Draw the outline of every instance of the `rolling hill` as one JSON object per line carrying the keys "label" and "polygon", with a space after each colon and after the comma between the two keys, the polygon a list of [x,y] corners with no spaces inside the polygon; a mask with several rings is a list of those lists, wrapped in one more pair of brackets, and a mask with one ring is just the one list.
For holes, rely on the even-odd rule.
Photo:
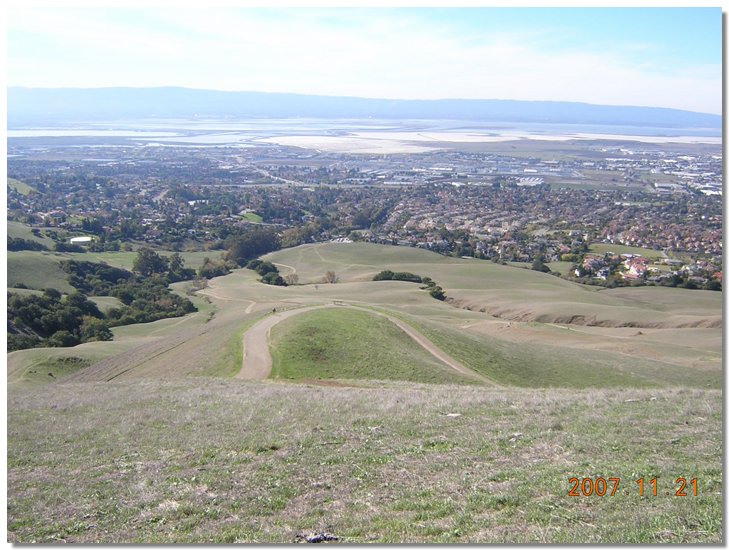
{"label": "rolling hill", "polygon": [[[185,317],[114,328],[113,342],[92,342],[71,348],[33,349],[8,353],[8,539],[13,542],[106,542],[180,543],[289,542],[328,537],[339,542],[604,543],[720,542],[722,538],[722,342],[720,293],[658,288],[596,290],[521,268],[440,256],[420,249],[363,244],[324,243],[283,250],[266,255],[284,274],[297,272],[300,284],[286,287],[264,285],[246,268],[215,279],[192,298],[199,311]],[[450,298],[438,302],[416,283],[371,280],[383,268],[433,277]],[[244,379],[255,351],[270,348],[272,374]],[[601,478],[606,483],[604,496],[582,494],[582,488],[597,488]],[[661,491],[640,496],[638,479],[648,488],[653,478]],[[249,343],[244,336],[263,327],[263,336]],[[326,271],[335,271],[337,283],[323,283]],[[688,496],[680,498],[680,478],[686,478]],[[175,283],[176,291],[186,293],[190,283]]]}
{"label": "rolling hill", "polygon": [[[721,384],[721,293],[656,287],[603,289],[576,284],[539,272],[474,260],[449,258],[419,249],[358,243],[344,244],[327,243],[282,250],[265,256],[285,274],[296,272],[300,283],[286,288],[260,284],[255,273],[244,269],[214,280],[195,299],[202,312],[180,319],[114,329],[116,345],[123,343],[129,350],[121,357],[111,345],[108,358],[73,375],[76,379],[107,380],[116,377],[175,377],[214,372],[237,373],[242,365],[228,363],[245,353],[240,344],[242,330],[276,308],[281,311],[340,302],[396,318],[420,333],[451,359],[494,381],[510,386],[545,387],[658,387],[676,385],[719,388]],[[417,284],[399,281],[371,281],[380,270],[406,271],[430,277],[443,287],[448,297],[444,303],[434,299]],[[273,328],[276,344],[290,350],[299,346],[307,325],[322,312],[293,319]],[[321,333],[323,354],[343,346],[334,335]],[[40,253],[24,253],[34,271],[52,273],[35,265],[38,261],[54,261]],[[24,368],[24,351],[9,355],[9,371]],[[25,262],[12,261],[12,280],[21,278]],[[339,282],[329,285],[322,281],[326,271],[335,271]],[[372,374],[362,373],[353,378],[381,378],[374,364]],[[356,332],[357,322],[341,323],[343,331]],[[327,378],[352,378],[351,372],[330,373]],[[371,318],[359,332],[363,334],[375,329]],[[85,349],[83,345],[63,351],[71,356]],[[389,340],[386,348],[399,348],[403,345]],[[404,378],[421,383],[423,377],[413,376]],[[190,284],[177,283],[181,293]]]}

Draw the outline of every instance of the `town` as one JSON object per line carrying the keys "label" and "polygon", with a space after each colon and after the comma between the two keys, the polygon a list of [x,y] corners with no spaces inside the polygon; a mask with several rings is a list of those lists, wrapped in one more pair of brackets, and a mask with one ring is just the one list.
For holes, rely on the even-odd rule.
{"label": "town", "polygon": [[[722,253],[722,156],[718,147],[693,144],[658,144],[610,141],[526,146],[518,142],[494,143],[489,152],[465,145],[414,154],[367,155],[316,150],[273,144],[256,147],[158,147],[122,141],[116,144],[77,144],[70,140],[39,143],[26,139],[10,139],[8,155],[8,219],[26,223],[65,241],[74,237],[92,250],[131,250],[135,243],[177,251],[220,250],[227,236],[260,224],[276,227],[282,247],[340,238],[425,248],[447,255],[516,263],[586,283],[609,285],[663,284],[720,290]],[[635,250],[621,251],[624,246],[655,251],[647,255]],[[602,248],[595,252],[594,245],[614,245],[614,250]]]}

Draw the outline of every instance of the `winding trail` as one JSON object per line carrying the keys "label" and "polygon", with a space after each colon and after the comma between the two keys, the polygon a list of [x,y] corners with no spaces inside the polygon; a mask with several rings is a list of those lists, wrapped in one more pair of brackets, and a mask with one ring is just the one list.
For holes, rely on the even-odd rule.
{"label": "winding trail", "polygon": [[271,328],[283,320],[296,315],[318,309],[337,307],[346,307],[353,308],[386,318],[401,329],[415,342],[444,364],[462,374],[488,385],[499,387],[498,383],[465,366],[444,352],[418,331],[403,321],[387,314],[348,304],[334,305],[332,304],[306,307],[279,312],[267,317],[246,331],[243,338],[244,355],[241,369],[235,377],[240,379],[255,380],[265,379],[270,376],[272,365],[272,358],[270,352],[270,334]]}

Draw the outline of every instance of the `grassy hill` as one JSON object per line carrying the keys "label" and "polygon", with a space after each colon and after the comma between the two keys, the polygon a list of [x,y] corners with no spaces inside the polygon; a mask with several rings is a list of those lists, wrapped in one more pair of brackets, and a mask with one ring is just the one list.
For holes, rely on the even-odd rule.
{"label": "grassy hill", "polygon": [[68,259],[68,255],[60,253],[29,251],[7,252],[7,284],[9,288],[21,283],[31,289],[41,290],[47,288],[55,288],[64,293],[72,292],[74,289],[67,281],[68,274],[61,269],[59,263],[63,260]]}
{"label": "grassy hill", "polygon": [[[370,281],[379,270],[386,268],[395,271],[408,271],[432,278],[444,288],[452,304],[460,308],[479,311],[505,320],[592,324],[611,326],[664,327],[671,326],[704,325],[721,326],[721,293],[702,291],[677,292],[672,295],[677,311],[653,307],[649,301],[634,302],[631,292],[637,295],[647,290],[627,288],[618,293],[605,293],[604,289],[577,284],[543,273],[478,260],[450,258],[416,248],[404,247],[388,247],[364,243],[307,245],[270,254],[265,257],[278,265],[284,274],[295,269],[301,283],[319,283],[327,270],[334,270],[342,282]],[[705,306],[691,313],[687,313],[687,305],[694,304],[698,300]],[[400,299],[396,306],[404,305]]]}
{"label": "grassy hill", "polygon": [[41,233],[37,235],[32,232],[33,229],[29,225],[18,222],[8,221],[6,226],[8,237],[15,238],[21,238],[41,243],[51,250],[53,246],[54,241]]}
{"label": "grassy hill", "polygon": [[412,322],[437,345],[470,368],[506,385],[522,387],[564,387],[583,388],[688,386],[718,388],[722,387],[722,375],[719,369],[691,369],[666,361],[661,361],[638,355],[627,359],[623,352],[613,349],[575,349],[563,341],[563,329],[551,327],[551,344],[547,333],[543,339],[534,338],[530,341],[505,341],[487,334],[475,334],[465,330],[452,328],[443,323],[422,320]]}
{"label": "grassy hill", "polygon": [[273,378],[302,380],[341,379],[400,380],[418,382],[443,383],[474,383],[471,379],[463,376],[442,364],[420,347],[408,336],[388,320],[364,311],[344,309],[327,309],[314,311],[288,319],[274,327],[272,331]]}
{"label": "grassy hill", "polygon": [[[147,345],[124,370],[123,377],[219,372],[236,373],[240,366],[230,362],[242,352],[221,352],[241,346],[237,340],[245,323],[274,307],[285,309],[341,301],[376,309],[398,317],[428,336],[441,349],[466,366],[503,384],[525,387],[657,387],[676,385],[719,388],[722,374],[721,293],[654,287],[597,290],[533,271],[479,261],[449,258],[419,249],[361,244],[327,244],[287,249],[265,256],[276,263],[283,274],[296,270],[302,284],[286,287],[262,285],[253,271],[243,269],[213,280],[200,296],[212,302],[212,307],[205,305],[198,316],[158,324],[118,327],[114,333],[131,347]],[[36,252],[9,253],[8,274],[9,284],[19,280],[37,289],[55,285],[65,290],[65,276],[56,263],[67,256]],[[433,299],[418,284],[396,281],[371,281],[372,276],[385,268],[429,276],[443,286],[449,298],[447,304]],[[287,358],[304,340],[295,330],[311,315],[274,328],[277,345],[285,346]],[[325,349],[339,347],[338,353],[354,353],[356,338],[342,341],[329,334],[316,333]],[[173,340],[181,326],[205,326],[203,331],[179,346]],[[369,320],[361,328],[353,318],[341,323],[341,330],[363,335],[376,329]],[[317,282],[327,270],[335,271],[340,281],[334,285]],[[209,341],[214,366],[198,363]],[[391,340],[383,349],[396,349],[401,345]],[[127,355],[117,361],[120,366],[131,360]],[[348,378],[350,373],[340,372],[335,378]],[[424,381],[413,374],[411,381]]]}

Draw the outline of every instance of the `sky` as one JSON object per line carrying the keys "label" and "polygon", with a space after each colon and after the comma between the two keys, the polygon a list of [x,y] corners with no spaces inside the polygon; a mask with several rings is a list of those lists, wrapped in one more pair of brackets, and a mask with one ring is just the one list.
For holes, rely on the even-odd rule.
{"label": "sky", "polygon": [[206,89],[295,93],[399,99],[442,99],[446,98],[575,101],[599,104],[668,107],[715,114],[722,112],[722,12],[720,7],[687,8],[665,7],[629,8],[506,8],[484,7],[319,8],[185,7],[165,8],[55,7],[51,4],[7,8],[7,86],[51,87],[174,86]]}

